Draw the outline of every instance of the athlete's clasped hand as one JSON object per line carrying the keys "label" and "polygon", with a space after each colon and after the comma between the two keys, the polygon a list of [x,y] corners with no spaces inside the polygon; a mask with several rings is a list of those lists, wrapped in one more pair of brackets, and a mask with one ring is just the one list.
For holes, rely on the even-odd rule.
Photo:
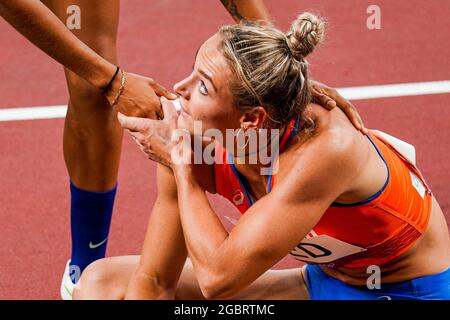
{"label": "athlete's clasped hand", "polygon": [[160,121],[156,120],[125,116],[124,114],[120,113],[118,115],[118,119],[123,128],[129,132],[133,139],[143,152],[147,155],[149,159],[170,167],[173,165],[172,150],[178,145],[177,141],[172,141],[173,132],[177,129],[177,122],[178,116],[173,104],[169,101],[161,101],[162,107],[164,114],[164,119]]}

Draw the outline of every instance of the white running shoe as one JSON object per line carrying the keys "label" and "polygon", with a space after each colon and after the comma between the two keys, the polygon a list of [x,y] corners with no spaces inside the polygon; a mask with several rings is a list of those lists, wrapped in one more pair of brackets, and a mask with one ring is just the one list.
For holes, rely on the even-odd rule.
{"label": "white running shoe", "polygon": [[75,286],[70,277],[70,260],[68,260],[65,269],[62,279],[60,291],[61,297],[64,300],[72,300],[72,296]]}

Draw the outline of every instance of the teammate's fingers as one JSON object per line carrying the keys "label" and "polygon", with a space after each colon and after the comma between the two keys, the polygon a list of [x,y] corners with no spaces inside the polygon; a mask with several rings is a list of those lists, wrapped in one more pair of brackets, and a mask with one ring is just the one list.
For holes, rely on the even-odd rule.
{"label": "teammate's fingers", "polygon": [[322,94],[316,94],[315,97],[318,100],[322,107],[327,108],[325,109],[331,110],[336,107],[336,102],[331,98],[326,95]]}
{"label": "teammate's fingers", "polygon": [[163,116],[163,114],[161,102],[157,97],[154,102],[154,104],[153,108],[147,110],[145,117],[150,118],[148,119],[158,120],[162,118]]}
{"label": "teammate's fingers", "polygon": [[327,88],[327,95],[329,95],[336,103],[346,114],[349,119],[350,119],[352,123],[357,129],[366,134],[367,130],[364,125],[362,119],[353,104],[346,99],[336,90],[329,88]]}
{"label": "teammate's fingers", "polygon": [[165,97],[172,100],[177,98],[177,95],[173,93],[172,93],[164,87],[156,82],[153,82],[151,85],[152,88],[156,94],[160,97]]}
{"label": "teammate's fingers", "polygon": [[368,129],[366,128],[362,119],[358,112],[355,111],[357,110],[353,110],[351,111],[355,114],[356,120],[359,124],[360,128],[358,129],[365,134],[368,134]]}
{"label": "teammate's fingers", "polygon": [[343,109],[347,116],[355,127],[362,132],[366,134],[367,130],[364,125],[363,121],[356,109],[352,104],[348,103],[344,105],[342,109]]}

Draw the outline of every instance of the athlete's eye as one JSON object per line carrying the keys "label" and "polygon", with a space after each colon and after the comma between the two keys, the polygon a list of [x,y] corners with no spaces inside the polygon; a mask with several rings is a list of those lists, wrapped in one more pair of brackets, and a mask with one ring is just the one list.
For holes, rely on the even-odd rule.
{"label": "athlete's eye", "polygon": [[208,94],[208,92],[207,88],[205,84],[201,79],[200,82],[200,90],[201,94],[206,95]]}

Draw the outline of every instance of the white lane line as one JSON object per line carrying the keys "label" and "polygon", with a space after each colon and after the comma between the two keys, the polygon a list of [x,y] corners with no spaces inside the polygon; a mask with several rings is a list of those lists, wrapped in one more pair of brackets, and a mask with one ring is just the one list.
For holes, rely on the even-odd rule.
{"label": "white lane line", "polygon": [[382,85],[342,88],[337,90],[345,97],[350,100],[359,100],[383,98],[396,97],[411,96],[424,95],[437,94],[450,93],[450,81],[436,81],[432,82],[409,83],[399,84]]}
{"label": "white lane line", "polygon": [[59,106],[51,106],[35,107],[13,108],[0,109],[0,122],[3,121],[32,120],[43,119],[50,119],[63,118],[66,116],[67,106],[61,105]]}
{"label": "white lane line", "polygon": [[[424,95],[450,93],[450,80],[440,81],[396,84],[381,85],[341,88],[337,89],[343,96],[350,100],[362,100],[382,98],[398,97]],[[67,106],[61,105],[56,106],[27,107],[21,108],[6,108],[0,109],[0,122],[5,121],[31,120],[64,118],[67,110]]]}

